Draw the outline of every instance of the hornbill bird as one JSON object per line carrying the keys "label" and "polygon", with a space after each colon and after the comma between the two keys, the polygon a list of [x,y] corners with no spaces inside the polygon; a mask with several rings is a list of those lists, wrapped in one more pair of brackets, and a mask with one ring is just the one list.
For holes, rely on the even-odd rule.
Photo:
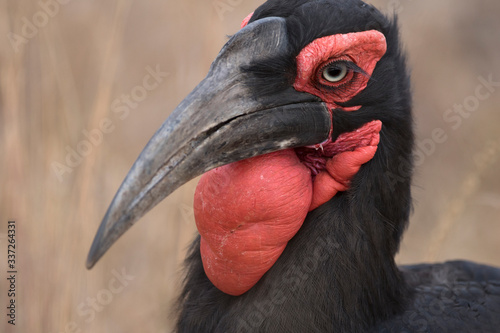
{"label": "hornbill bird", "polygon": [[207,76],[179,105],[148,143],[121,185],[102,222],[88,256],[87,267],[91,268],[113,243],[144,214],[188,180],[203,174],[196,189],[194,204],[195,219],[200,234],[193,243],[187,258],[184,288],[179,299],[176,332],[500,332],[500,269],[463,261],[397,267],[394,258],[410,215],[413,135],[409,76],[400,44],[396,19],[386,17],[373,7],[359,0],[268,0],[243,21],[241,30],[231,37],[212,64]]}

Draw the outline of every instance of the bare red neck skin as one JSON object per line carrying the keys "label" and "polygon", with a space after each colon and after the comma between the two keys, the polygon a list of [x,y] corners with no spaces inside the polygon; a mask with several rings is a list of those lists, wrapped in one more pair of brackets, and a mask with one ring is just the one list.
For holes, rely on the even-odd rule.
{"label": "bare red neck skin", "polygon": [[[328,141],[311,147],[285,150],[248,159],[211,170],[202,176],[195,192],[194,209],[196,223],[201,237],[200,249],[205,272],[213,284],[223,292],[235,296],[243,294],[256,284],[278,259],[290,239],[298,232],[308,212],[327,202],[339,192],[348,190],[351,179],[364,164],[371,160],[376,152],[382,123],[376,120],[366,124],[356,131],[340,135],[335,142]],[[364,32],[329,36],[317,39],[303,49],[297,57],[297,77],[293,88],[321,97],[330,109],[339,108],[338,104],[349,100],[365,88],[376,64],[386,51],[385,37],[377,30]],[[321,89],[322,85],[332,85],[318,76],[324,66],[338,60],[351,61],[363,70],[366,75],[355,73],[347,77],[345,82],[339,82],[334,90]],[[251,14],[242,23],[243,28],[251,18]],[[343,109],[349,111],[356,111],[359,107]]]}

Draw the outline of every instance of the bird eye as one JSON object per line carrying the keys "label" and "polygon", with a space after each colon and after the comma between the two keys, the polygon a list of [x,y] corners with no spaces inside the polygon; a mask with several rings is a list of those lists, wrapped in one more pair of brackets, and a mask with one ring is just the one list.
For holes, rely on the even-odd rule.
{"label": "bird eye", "polygon": [[347,76],[348,70],[347,65],[344,63],[333,63],[324,68],[322,75],[325,80],[332,83],[336,83],[341,81]]}

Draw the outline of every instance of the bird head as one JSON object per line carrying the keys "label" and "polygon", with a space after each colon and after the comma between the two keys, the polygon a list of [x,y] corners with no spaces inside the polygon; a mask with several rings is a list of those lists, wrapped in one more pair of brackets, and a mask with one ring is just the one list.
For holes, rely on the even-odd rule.
{"label": "bird head", "polygon": [[181,102],[147,144],[123,182],[104,217],[88,256],[87,267],[91,268],[116,240],[149,210],[187,181],[202,175],[195,194],[194,208],[196,223],[201,236],[200,250],[205,272],[214,285],[225,293],[238,296],[250,289],[274,264],[285,249],[288,241],[298,233],[308,214],[341,195],[349,195],[354,209],[382,216],[383,224],[380,240],[389,255],[394,255],[407,219],[410,204],[409,187],[411,169],[412,127],[408,77],[404,59],[400,52],[396,23],[384,16],[373,7],[357,0],[303,1],[269,0],[243,21],[241,30],[231,37],[212,64],[205,79]]}

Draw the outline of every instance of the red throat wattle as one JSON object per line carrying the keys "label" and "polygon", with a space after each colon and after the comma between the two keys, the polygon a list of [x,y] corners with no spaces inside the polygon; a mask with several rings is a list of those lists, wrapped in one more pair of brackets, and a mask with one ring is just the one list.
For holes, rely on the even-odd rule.
{"label": "red throat wattle", "polygon": [[[256,284],[278,259],[289,241],[300,229],[308,212],[324,204],[339,192],[348,190],[351,179],[364,164],[371,160],[376,153],[382,122],[373,120],[355,131],[341,134],[334,142],[328,141],[314,146],[280,151],[229,164],[209,171],[202,176],[195,192],[194,209],[196,224],[201,237],[200,249],[205,272],[212,283],[223,292],[235,296],[243,294]],[[340,108],[337,103],[345,103],[365,88],[376,64],[386,51],[385,37],[377,30],[357,33],[329,36],[317,39],[303,49],[297,58],[298,74],[293,88],[321,97],[330,108]],[[363,70],[365,75],[357,75],[341,85],[349,85],[348,89],[339,89],[336,94],[328,90],[322,91],[317,79],[317,72],[326,64],[338,59],[351,61]],[[246,25],[251,18],[250,14],[241,26]],[[343,110],[352,111],[360,108],[355,107]]]}

